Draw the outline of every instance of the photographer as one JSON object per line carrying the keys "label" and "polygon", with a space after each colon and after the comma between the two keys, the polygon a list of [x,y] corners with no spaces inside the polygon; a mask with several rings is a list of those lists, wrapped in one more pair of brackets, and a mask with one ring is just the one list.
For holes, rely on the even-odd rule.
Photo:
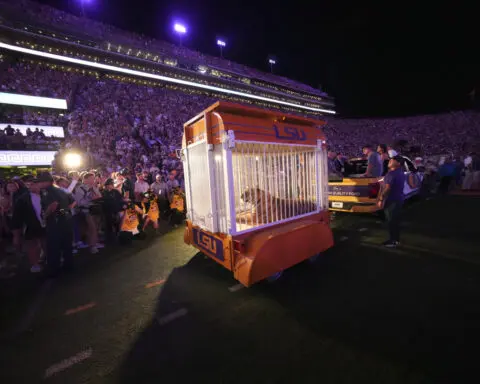
{"label": "photographer", "polygon": [[100,213],[98,212],[101,207],[98,202],[102,197],[95,183],[95,174],[91,173],[88,173],[83,176],[83,182],[75,191],[75,198],[80,214],[85,218],[86,226],[87,242],[91,253],[94,254],[98,253],[98,248],[102,248],[104,246],[98,243],[98,230],[94,215]]}

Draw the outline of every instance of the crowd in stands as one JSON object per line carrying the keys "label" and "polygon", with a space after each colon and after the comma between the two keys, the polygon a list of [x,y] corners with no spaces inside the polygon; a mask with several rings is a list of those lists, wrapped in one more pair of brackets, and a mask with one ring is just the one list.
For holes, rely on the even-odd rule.
{"label": "crowd in stands", "polygon": [[[20,61],[10,64],[9,69],[0,73],[0,86],[3,91],[41,96],[66,98],[70,109],[64,117],[68,135],[63,145],[64,149],[80,149],[93,159],[91,166],[114,170],[129,166],[134,167],[139,163],[149,168],[153,165],[168,168],[176,168],[180,165],[174,158],[175,150],[179,148],[183,123],[215,101],[207,96],[137,83],[121,81],[113,75],[83,75],[73,71],[57,70],[53,67]],[[391,143],[405,141],[402,150],[418,156],[449,155],[460,158],[475,149],[472,144],[477,143],[480,136],[480,113],[473,111],[460,111],[442,114],[384,119],[342,119],[326,117],[327,123],[324,129],[330,144],[338,152],[347,157],[360,156],[362,143],[369,142]],[[53,125],[58,122],[59,117],[25,109],[22,116],[24,124]],[[9,122],[15,117],[8,115],[1,117]],[[12,132],[4,136],[14,136]]]}
{"label": "crowd in stands", "polygon": [[61,141],[60,139],[52,136],[48,137],[45,135],[44,130],[37,127],[34,130],[27,128],[25,136],[18,128],[16,129],[12,128],[10,124],[5,129],[0,129],[0,149],[7,150],[32,149],[39,150],[56,150],[60,147]]}
{"label": "crowd in stands", "polygon": [[[65,150],[77,149],[86,154],[90,166],[113,172],[125,167],[148,169],[156,166],[165,174],[172,169],[182,170],[174,151],[180,147],[183,123],[215,101],[207,96],[137,83],[122,81],[111,75],[83,75],[73,71],[57,70],[53,67],[20,61],[11,64],[8,69],[0,74],[1,90],[39,96],[60,97],[68,99],[69,110],[64,117],[67,135],[59,155]],[[324,128],[330,146],[343,156],[352,157],[361,155],[361,146],[366,142],[400,143],[402,152],[414,156],[447,155],[460,158],[475,150],[480,137],[480,113],[473,111],[458,111],[443,114],[384,119],[341,119],[327,117],[327,124]],[[25,124],[51,125],[57,123],[57,117],[25,110],[22,117]],[[0,136],[0,140],[7,136],[19,136],[18,132],[11,131]],[[13,116],[2,116],[8,120]]]}
{"label": "crowd in stands", "polygon": [[338,152],[348,157],[360,156],[362,143],[398,143],[401,147],[403,153],[407,153],[413,156],[425,156],[448,155],[454,158],[463,158],[470,152],[477,150],[480,143],[480,112],[472,110],[468,111],[456,111],[434,115],[423,115],[410,117],[362,119],[349,119],[327,118],[327,124],[324,129],[330,145]]}

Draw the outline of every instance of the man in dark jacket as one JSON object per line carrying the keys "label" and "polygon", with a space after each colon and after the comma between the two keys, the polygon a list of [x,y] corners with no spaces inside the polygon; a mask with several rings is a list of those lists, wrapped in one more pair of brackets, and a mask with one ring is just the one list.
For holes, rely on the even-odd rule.
{"label": "man in dark jacket", "polygon": [[124,179],[121,190],[123,198],[133,201],[135,200],[135,197],[134,184],[130,177],[130,173],[128,169],[129,168],[123,168],[119,173]]}
{"label": "man in dark jacket", "polygon": [[105,220],[105,231],[106,241],[109,243],[113,242],[119,226],[119,220],[118,213],[123,209],[124,201],[122,196],[120,192],[116,189],[114,189],[114,180],[110,178],[105,181],[105,188],[102,193],[103,199],[103,205]]}
{"label": "man in dark jacket", "polygon": [[157,198],[159,209],[163,216],[167,214],[165,213],[169,210],[168,191],[167,183],[165,182],[164,177],[157,173],[155,182],[151,184],[150,188],[152,192]]}
{"label": "man in dark jacket", "polygon": [[47,265],[50,276],[56,276],[60,270],[62,257],[63,259],[63,268],[67,270],[73,269],[72,243],[73,237],[73,232],[71,210],[74,204],[73,198],[61,189],[54,186],[52,175],[47,172],[38,175],[38,181],[42,190],[41,202],[43,215],[46,225],[46,243]]}
{"label": "man in dark jacket", "polygon": [[24,236],[26,245],[27,253],[31,267],[31,273],[37,273],[41,271],[40,262],[40,256],[45,244],[45,227],[43,222],[41,202],[40,187],[39,181],[30,177],[24,180],[25,184],[29,191],[19,196],[15,203],[14,212],[12,221],[13,225],[14,243],[18,249],[20,246],[22,229],[25,229]]}

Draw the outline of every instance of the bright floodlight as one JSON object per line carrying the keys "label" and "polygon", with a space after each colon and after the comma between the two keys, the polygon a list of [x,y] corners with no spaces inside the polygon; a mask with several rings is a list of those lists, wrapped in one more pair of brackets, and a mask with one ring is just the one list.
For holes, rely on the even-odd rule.
{"label": "bright floodlight", "polygon": [[217,40],[217,45],[221,47],[225,47],[226,45],[225,41],[219,40]]}
{"label": "bright floodlight", "polygon": [[80,154],[76,153],[67,153],[64,158],[64,164],[67,168],[71,169],[75,169],[80,167],[82,163],[82,158]]}
{"label": "bright floodlight", "polygon": [[175,24],[174,25],[174,30],[178,33],[185,34],[187,31],[185,26],[181,24],[177,23]]}
{"label": "bright floodlight", "polygon": [[276,64],[276,61],[273,59],[269,59],[269,64]]}

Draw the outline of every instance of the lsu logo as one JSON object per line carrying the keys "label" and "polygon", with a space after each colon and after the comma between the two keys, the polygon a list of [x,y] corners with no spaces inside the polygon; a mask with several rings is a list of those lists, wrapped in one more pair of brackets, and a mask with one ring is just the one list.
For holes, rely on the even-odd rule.
{"label": "lsu logo", "polygon": [[216,258],[221,261],[224,261],[223,246],[222,242],[214,237],[207,234],[197,229],[193,228],[193,235],[195,244],[197,245],[208,254]]}
{"label": "lsu logo", "polygon": [[307,140],[307,136],[305,132],[301,129],[298,129],[294,127],[287,127],[285,126],[281,129],[275,125],[274,124],[273,129],[274,129],[276,138],[283,140],[288,140],[305,141]]}

